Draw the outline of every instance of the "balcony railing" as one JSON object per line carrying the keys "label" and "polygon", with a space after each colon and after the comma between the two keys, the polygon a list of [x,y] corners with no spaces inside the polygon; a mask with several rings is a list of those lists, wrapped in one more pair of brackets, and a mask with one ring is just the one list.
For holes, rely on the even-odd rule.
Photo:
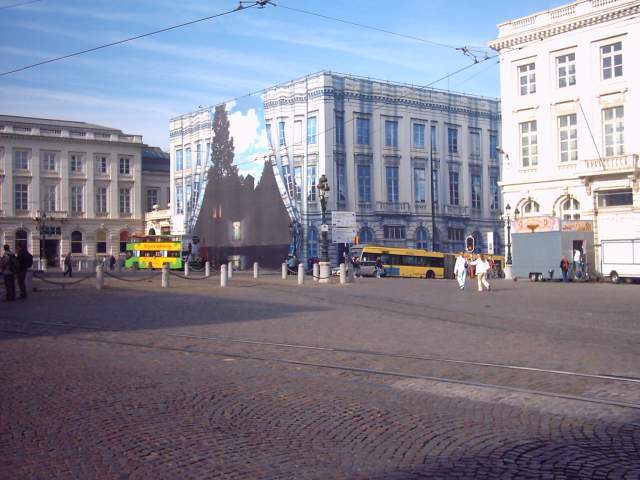
{"label": "balcony railing", "polygon": [[358,206],[358,211],[363,212],[368,212],[372,210],[372,206],[371,202],[358,202],[357,208]]}
{"label": "balcony railing", "polygon": [[470,211],[469,207],[465,206],[451,205],[444,205],[444,214],[449,216],[462,217],[470,217]]}
{"label": "balcony railing", "polygon": [[411,207],[410,203],[406,202],[382,202],[378,201],[376,204],[376,210],[380,212],[387,213],[397,213],[402,214],[411,212]]}
{"label": "balcony railing", "polygon": [[626,155],[602,158],[603,159],[588,159],[580,161],[578,165],[578,170],[581,175],[593,175],[595,174],[604,175],[612,173],[633,173],[640,170],[640,165],[637,154],[632,154],[630,155]]}
{"label": "balcony railing", "polygon": [[419,214],[424,214],[428,213],[430,209],[430,205],[426,203],[415,203],[415,212]]}

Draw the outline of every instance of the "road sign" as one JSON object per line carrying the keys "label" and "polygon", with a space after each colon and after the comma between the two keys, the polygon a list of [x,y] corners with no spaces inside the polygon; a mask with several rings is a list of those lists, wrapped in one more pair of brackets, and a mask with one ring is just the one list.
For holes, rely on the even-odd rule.
{"label": "road sign", "polygon": [[351,243],[356,235],[357,231],[356,215],[355,212],[333,211],[331,220],[332,228],[332,243]]}

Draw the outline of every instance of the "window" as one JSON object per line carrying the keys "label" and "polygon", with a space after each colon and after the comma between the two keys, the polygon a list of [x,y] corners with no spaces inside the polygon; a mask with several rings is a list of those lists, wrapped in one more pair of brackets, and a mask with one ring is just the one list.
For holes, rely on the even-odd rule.
{"label": "window", "polygon": [[206,155],[204,161],[204,163],[206,166],[211,159],[211,143],[207,142],[206,145]]}
{"label": "window", "polygon": [[465,237],[464,233],[464,229],[458,228],[448,228],[448,240],[450,241],[459,242],[463,242]]}
{"label": "window", "polygon": [[176,171],[179,171],[183,169],[183,154],[182,149],[176,149],[175,154],[175,165]]}
{"label": "window", "polygon": [[489,176],[490,190],[490,195],[491,203],[490,207],[492,211],[500,210],[499,203],[499,193],[498,176]]}
{"label": "window", "polygon": [[518,71],[520,90],[520,95],[523,96],[535,93],[536,91],[535,62],[530,64],[524,65],[518,67]]}
{"label": "window", "polygon": [[528,122],[520,123],[521,143],[522,166],[526,168],[535,166],[538,164],[537,133],[537,121],[532,121]]}
{"label": "window", "polygon": [[24,150],[15,150],[14,153],[14,161],[13,165],[15,170],[28,170],[28,152]]}
{"label": "window", "polygon": [[120,232],[119,239],[119,251],[122,253],[126,252],[127,243],[129,238],[129,232],[125,230],[124,230]]}
{"label": "window", "polygon": [[449,171],[449,183],[450,205],[459,205],[459,173],[454,171]]}
{"label": "window", "polygon": [[232,224],[232,240],[235,241],[240,241],[241,239],[241,222],[239,221],[234,221]]}
{"label": "window", "polygon": [[147,207],[146,211],[149,212],[153,211],[154,207],[154,205],[158,205],[159,201],[158,196],[159,198],[159,190],[155,188],[151,189],[148,189],[146,193],[147,193],[147,200],[146,205]]}
{"label": "window", "polygon": [[318,234],[316,228],[309,228],[307,236],[307,254],[308,258],[318,258]]}
{"label": "window", "polygon": [[105,156],[97,156],[96,159],[96,169],[97,173],[102,174],[108,174],[108,164],[107,157]]}
{"label": "window", "polygon": [[430,129],[431,152],[437,152],[438,148],[437,147],[437,127],[433,124]]}
{"label": "window", "polygon": [[532,200],[528,200],[523,206],[522,210],[524,215],[530,215],[534,214],[539,213],[540,209],[539,205],[536,201]]}
{"label": "window", "polygon": [[126,157],[120,157],[119,160],[119,173],[122,175],[130,175],[131,171],[130,168],[130,159]]}
{"label": "window", "polygon": [[362,228],[359,232],[359,244],[364,245],[364,244],[373,243],[374,239],[374,236],[372,230],[368,228]]}
{"label": "window", "polygon": [[356,143],[359,145],[370,145],[370,137],[369,133],[370,127],[370,120],[367,118],[356,118]]}
{"label": "window", "polygon": [[131,214],[131,188],[119,188],[119,212],[122,214]]}
{"label": "window", "polygon": [[294,175],[295,193],[295,197],[298,201],[299,200],[301,199],[303,182],[302,181],[302,167],[300,166],[294,166]]}
{"label": "window", "polygon": [[285,142],[285,122],[281,120],[278,124],[279,145],[283,147],[286,143]]}
{"label": "window", "polygon": [[84,190],[82,185],[72,185],[71,188],[71,193],[70,200],[71,206],[70,206],[72,213],[79,214],[83,212],[83,190]]}
{"label": "window", "polygon": [[601,47],[602,77],[603,80],[620,77],[623,75],[622,54],[622,42],[618,42]]}
{"label": "window", "polygon": [[398,147],[398,121],[393,121],[385,120],[385,146],[392,147]]}
{"label": "window", "polygon": [[498,152],[497,150],[498,146],[497,139],[497,135],[495,134],[490,134],[489,137],[489,158],[492,160],[497,160],[498,158]]}
{"label": "window", "polygon": [[71,234],[71,254],[83,254],[83,234],[79,231],[73,231]]}
{"label": "window", "polygon": [[574,162],[578,160],[577,131],[577,118],[576,114],[571,114],[558,117],[559,142],[560,144],[560,162]]}
{"label": "window", "polygon": [[317,117],[309,117],[307,120],[307,144],[316,144],[317,140]]}
{"label": "window", "polygon": [[397,203],[399,200],[399,180],[398,173],[399,169],[395,166],[387,166],[386,169],[387,196],[387,201],[393,203]]}
{"label": "window", "polygon": [[54,152],[44,152],[43,157],[42,169],[45,171],[51,172],[56,171],[56,167],[55,154]]}
{"label": "window", "polygon": [[622,206],[633,206],[633,194],[632,189],[623,189],[603,191],[597,192],[597,196],[598,206],[602,208]]}
{"label": "window", "polygon": [[193,202],[192,191],[193,193],[192,185],[190,177],[187,181],[185,191],[185,204],[187,213],[189,213],[192,209]]}
{"label": "window", "polygon": [[366,165],[358,164],[357,167],[358,196],[358,202],[371,202],[371,170],[370,165]]}
{"label": "window", "polygon": [[29,210],[28,193],[28,184],[15,184],[14,189],[15,210],[25,211]]}
{"label": "window", "polygon": [[55,212],[57,209],[57,185],[46,185],[44,189],[44,193],[45,197],[44,199],[45,209],[48,212]]}
{"label": "window", "polygon": [[344,145],[344,119],[342,114],[336,113],[335,118],[335,140],[337,145]]}
{"label": "window", "polygon": [[448,154],[458,154],[458,129],[454,127],[448,127]]}
{"label": "window", "polygon": [[15,232],[15,250],[19,249],[18,248],[26,250],[27,248],[27,243],[28,235],[27,231],[23,229],[20,229]]}
{"label": "window", "polygon": [[415,203],[426,203],[426,172],[424,168],[414,168],[414,197]]}
{"label": "window", "polygon": [[185,169],[190,169],[192,166],[192,152],[190,147],[189,147],[185,149]]}
{"label": "window", "polygon": [[202,165],[202,145],[201,143],[197,143],[196,146],[196,165],[198,166]]}
{"label": "window", "polygon": [[404,240],[406,237],[406,230],[405,226],[390,226],[384,225],[384,238],[388,240]]}
{"label": "window", "polygon": [[183,205],[184,200],[183,196],[184,192],[183,187],[182,185],[178,185],[177,187],[176,185],[176,196],[175,200],[176,210],[176,214],[180,215],[184,213],[184,203]]}
{"label": "window", "polygon": [[572,86],[576,84],[576,74],[575,53],[571,53],[556,57],[557,76],[558,82],[558,88],[564,88],[568,86]]}
{"label": "window", "polygon": [[474,131],[470,133],[470,154],[471,158],[478,159],[480,158],[481,150],[481,138],[479,132]]}
{"label": "window", "polygon": [[427,238],[427,233],[426,229],[422,228],[418,228],[416,231],[416,248],[421,249],[428,249]]}
{"label": "window", "polygon": [[96,252],[100,254],[105,254],[107,251],[106,236],[106,232],[103,230],[98,230],[96,234]]}
{"label": "window", "polygon": [[419,149],[425,149],[425,125],[421,123],[413,123],[413,144],[414,148]]}
{"label": "window", "polygon": [[346,202],[346,168],[344,163],[336,163],[336,194],[338,202]]}
{"label": "window", "polygon": [[312,202],[316,202],[316,177],[317,169],[316,165],[307,165],[307,197],[308,201]]}
{"label": "window", "polygon": [[473,209],[481,209],[482,186],[482,182],[481,175],[477,174],[471,174],[471,205]]}
{"label": "window", "polygon": [[107,214],[107,187],[97,187],[96,190],[96,206],[95,204],[96,213],[103,214]]}
{"label": "window", "polygon": [[76,173],[81,173],[83,170],[83,164],[81,155],[76,154],[72,154],[70,157],[70,171]]}
{"label": "window", "polygon": [[605,154],[607,157],[624,154],[624,106],[620,106],[603,110],[604,146]]}
{"label": "window", "polygon": [[562,216],[563,220],[580,220],[580,203],[576,199],[572,198],[568,198],[561,204]]}

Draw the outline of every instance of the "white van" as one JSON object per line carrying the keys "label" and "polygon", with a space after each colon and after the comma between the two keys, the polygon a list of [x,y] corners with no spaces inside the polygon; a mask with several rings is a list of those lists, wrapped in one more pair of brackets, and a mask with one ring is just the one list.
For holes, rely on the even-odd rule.
{"label": "white van", "polygon": [[640,278],[640,239],[626,239],[624,240],[602,240],[600,254],[601,262],[601,269],[602,275],[609,278],[614,283],[619,283],[622,278]]}

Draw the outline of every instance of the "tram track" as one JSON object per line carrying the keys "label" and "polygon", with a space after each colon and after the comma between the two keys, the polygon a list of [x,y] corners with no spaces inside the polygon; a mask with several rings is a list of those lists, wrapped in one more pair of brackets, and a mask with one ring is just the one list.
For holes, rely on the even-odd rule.
{"label": "tram track", "polygon": [[[529,395],[640,410],[640,402],[579,395],[475,380],[481,375],[475,375],[473,379],[456,378],[447,376],[416,373],[424,370],[423,363],[452,365],[459,367],[486,370],[503,370],[522,375],[543,375],[579,379],[590,382],[599,382],[603,385],[625,385],[634,387],[640,383],[640,378],[619,375],[579,372],[449,358],[352,348],[277,342],[256,339],[201,335],[185,332],[174,333],[154,331],[148,332],[107,328],[98,326],[58,322],[34,322],[30,324],[47,328],[76,330],[95,332],[98,336],[90,337],[64,333],[64,338],[76,341],[203,355],[322,369],[368,375],[376,375],[388,378],[412,379]],[[386,360],[395,359],[421,363],[418,367],[406,364],[399,370],[358,366],[355,357],[376,358]],[[303,359],[284,356],[238,351],[238,346],[303,352]],[[32,337],[51,335],[50,331],[39,333],[0,329],[0,331]],[[141,336],[152,335],[152,341],[143,342],[126,339],[127,335]],[[314,354],[331,355],[333,361],[319,360],[307,357]],[[211,349],[197,346],[198,341],[208,346],[212,343],[222,344],[223,348]],[[171,345],[172,341],[190,341],[188,345]],[[166,345],[158,340],[163,338],[170,341]],[[104,338],[110,334],[117,338]],[[366,359],[366,364],[372,363]]]}

